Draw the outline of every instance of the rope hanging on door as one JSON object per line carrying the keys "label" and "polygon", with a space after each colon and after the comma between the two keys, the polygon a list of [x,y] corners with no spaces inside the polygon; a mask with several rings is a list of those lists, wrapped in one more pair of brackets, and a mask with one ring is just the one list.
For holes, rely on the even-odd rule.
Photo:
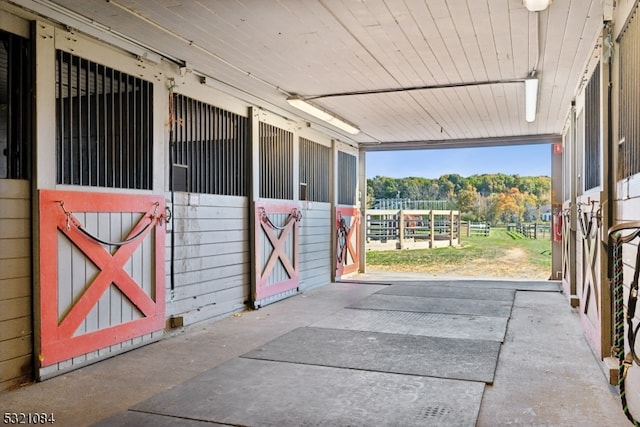
{"label": "rope hanging on door", "polygon": [[[588,238],[596,237],[597,231],[601,227],[602,217],[601,206],[596,211],[595,206],[599,201],[591,200],[590,203],[578,203],[578,213],[577,211],[578,220],[583,237]],[[588,206],[591,205],[591,212],[583,212],[581,206]],[[595,223],[596,227],[593,227]]]}
{"label": "rope hanging on door", "polygon": [[[638,332],[640,328],[640,324],[634,327],[633,321],[638,297],[638,282],[640,275],[640,249],[636,253],[636,262],[634,268],[634,277],[631,284],[627,304],[626,322],[627,326],[627,338],[630,351],[625,355],[625,338],[624,333],[625,325],[624,302],[624,282],[623,271],[624,267],[622,255],[622,245],[631,241],[640,235],[640,228],[629,235],[624,237],[617,231],[628,227],[622,226],[612,228],[609,232],[609,238],[613,237],[612,251],[613,273],[612,282],[614,305],[614,345],[611,352],[618,358],[619,363],[618,376],[619,393],[624,414],[634,425],[640,427],[640,422],[631,413],[627,401],[625,381],[629,368],[635,363],[640,365],[640,359],[637,355],[635,345]],[[640,227],[640,223],[633,224]]]}
{"label": "rope hanging on door", "polygon": [[348,242],[348,238],[350,230],[344,217],[340,216],[338,223],[337,234],[337,240],[339,249],[337,255],[337,260],[338,264],[342,264],[346,259]]}
{"label": "rope hanging on door", "polygon": [[157,214],[159,203],[158,201],[153,204],[154,208],[153,213],[150,215],[151,219],[138,233],[127,239],[115,242],[99,238],[88,231],[86,229],[75,217],[72,212],[65,210],[64,201],[58,201],[58,202],[66,217],[65,224],[66,231],[69,231],[72,224],[81,232],[86,236],[95,241],[104,245],[111,246],[122,246],[133,242],[140,238],[157,220],[162,220],[163,214]]}
{"label": "rope hanging on door", "polygon": [[289,215],[286,219],[283,226],[279,226],[275,225],[269,217],[264,207],[260,207],[259,212],[260,220],[264,223],[269,227],[275,230],[285,230],[289,225],[291,221],[300,222],[302,218],[302,213],[298,209],[294,208],[291,211]]}

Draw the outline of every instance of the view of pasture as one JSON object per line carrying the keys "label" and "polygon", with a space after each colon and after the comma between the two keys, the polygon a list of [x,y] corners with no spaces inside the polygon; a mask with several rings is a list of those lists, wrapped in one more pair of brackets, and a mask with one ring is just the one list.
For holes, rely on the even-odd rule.
{"label": "view of pasture", "polygon": [[[374,177],[368,180],[367,202],[368,206],[367,265],[370,271],[378,270],[427,273],[435,276],[488,277],[538,279],[547,280],[551,275],[550,177],[525,177],[497,173],[471,176],[466,178],[456,174],[444,175],[438,179]],[[429,243],[430,229],[433,225],[436,239],[440,237],[440,244]],[[423,241],[426,247],[414,243]],[[438,211],[439,217],[429,216]]]}
{"label": "view of pasture", "polygon": [[478,277],[536,279],[547,280],[551,274],[551,241],[549,236],[537,239],[528,238],[516,232],[494,227],[488,236],[462,236],[460,246],[441,247],[422,249],[375,251],[367,251],[367,267],[369,271],[390,271],[423,273],[441,277]]}

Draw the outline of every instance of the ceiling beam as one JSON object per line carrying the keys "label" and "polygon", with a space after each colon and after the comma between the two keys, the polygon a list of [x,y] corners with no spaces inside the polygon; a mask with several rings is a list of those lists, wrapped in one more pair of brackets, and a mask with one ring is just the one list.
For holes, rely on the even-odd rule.
{"label": "ceiling beam", "polygon": [[540,144],[562,143],[562,136],[558,134],[547,134],[543,135],[526,135],[507,137],[479,138],[442,140],[391,141],[366,143],[359,143],[360,150],[365,152],[382,151],[413,150],[462,148],[489,147]]}

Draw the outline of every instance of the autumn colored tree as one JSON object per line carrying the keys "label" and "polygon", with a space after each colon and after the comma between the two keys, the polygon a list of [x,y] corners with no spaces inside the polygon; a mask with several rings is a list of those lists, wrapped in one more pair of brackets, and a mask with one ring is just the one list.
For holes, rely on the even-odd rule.
{"label": "autumn colored tree", "polygon": [[478,219],[494,223],[499,220],[516,221],[534,221],[539,219],[541,208],[549,204],[551,181],[548,176],[526,177],[515,175],[498,174],[474,175],[466,178],[456,174],[447,174],[435,179],[419,177],[394,178],[378,176],[367,180],[367,195],[369,200],[379,199],[445,200],[454,202],[459,210]]}
{"label": "autumn colored tree", "polygon": [[467,184],[465,189],[459,191],[455,197],[457,209],[462,213],[467,213],[472,212],[476,209],[478,202],[479,198],[478,193],[470,184]]}
{"label": "autumn colored tree", "polygon": [[526,209],[527,194],[521,193],[519,189],[514,187],[507,192],[498,194],[496,199],[495,206],[496,215],[502,222],[517,222],[522,221],[524,213]]}

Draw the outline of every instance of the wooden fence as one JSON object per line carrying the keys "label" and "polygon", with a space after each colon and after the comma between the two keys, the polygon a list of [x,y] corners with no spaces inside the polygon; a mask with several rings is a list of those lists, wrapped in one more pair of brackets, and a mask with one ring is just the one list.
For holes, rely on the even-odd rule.
{"label": "wooden fence", "polygon": [[532,224],[507,224],[507,231],[514,231],[519,233],[523,235],[528,238],[535,239],[550,239],[550,223],[541,224],[537,223]]}
{"label": "wooden fence", "polygon": [[368,250],[380,250],[456,246],[460,244],[460,215],[458,211],[440,210],[368,210],[366,216],[366,245]]}
{"label": "wooden fence", "polygon": [[466,237],[475,236],[482,236],[486,237],[490,235],[490,224],[482,222],[462,222],[462,228],[466,230]]}

